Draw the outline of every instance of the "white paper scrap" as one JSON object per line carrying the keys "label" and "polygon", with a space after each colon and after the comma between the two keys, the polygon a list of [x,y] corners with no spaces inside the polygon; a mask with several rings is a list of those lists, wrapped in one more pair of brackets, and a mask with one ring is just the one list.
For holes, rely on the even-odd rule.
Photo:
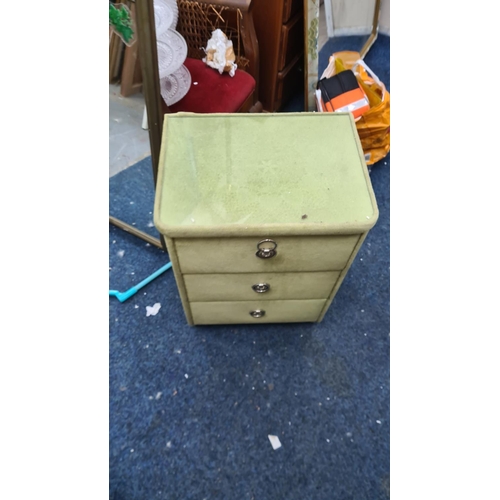
{"label": "white paper scrap", "polygon": [[152,306],[146,306],[147,316],[154,315],[156,315],[161,307],[161,305],[160,303],[156,303]]}
{"label": "white paper scrap", "polygon": [[268,437],[274,450],[275,450],[281,447],[282,446],[280,441],[278,437],[273,435],[268,435]]}

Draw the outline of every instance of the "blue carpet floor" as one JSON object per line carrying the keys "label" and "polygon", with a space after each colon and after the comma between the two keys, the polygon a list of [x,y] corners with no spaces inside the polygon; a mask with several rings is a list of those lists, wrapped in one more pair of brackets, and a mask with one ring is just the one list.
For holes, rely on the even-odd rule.
{"label": "blue carpet floor", "polygon": [[[380,211],[379,220],[367,238],[322,324],[306,324],[187,327],[172,271],[165,273],[124,303],[109,299],[110,500],[192,499],[306,500],[373,500],[389,498],[389,285],[390,155],[372,167],[371,178]],[[152,222],[153,190],[150,157],[110,179],[110,214],[157,237]],[[111,225],[109,233],[109,288],[125,291],[170,260],[166,253]],[[389,38],[380,36],[365,59],[389,88]],[[267,435],[278,435],[283,447],[273,451]],[[320,54],[320,72],[324,67],[330,53],[327,45]],[[158,314],[147,316],[146,306],[161,304]]]}

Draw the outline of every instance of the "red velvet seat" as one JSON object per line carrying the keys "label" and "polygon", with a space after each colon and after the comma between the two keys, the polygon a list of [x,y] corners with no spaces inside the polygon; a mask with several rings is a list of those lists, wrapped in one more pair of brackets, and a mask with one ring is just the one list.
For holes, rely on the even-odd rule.
{"label": "red velvet seat", "polygon": [[[191,74],[192,82],[190,89],[184,98],[175,104],[169,107],[171,112],[222,113],[237,113],[245,102],[253,94],[256,84],[254,78],[248,73],[237,69],[233,78],[227,73],[221,74],[216,70],[207,66],[202,60],[187,58],[184,64]],[[164,113],[168,110],[162,98]]]}

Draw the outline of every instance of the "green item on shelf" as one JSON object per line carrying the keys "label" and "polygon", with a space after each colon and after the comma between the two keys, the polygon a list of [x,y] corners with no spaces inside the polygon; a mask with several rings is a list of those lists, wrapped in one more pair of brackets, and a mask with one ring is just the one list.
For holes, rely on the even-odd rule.
{"label": "green item on shelf", "polygon": [[121,37],[124,42],[129,45],[133,42],[134,34],[132,27],[132,19],[130,11],[125,4],[120,4],[118,9],[114,4],[110,3],[109,6],[109,23],[116,34]]}

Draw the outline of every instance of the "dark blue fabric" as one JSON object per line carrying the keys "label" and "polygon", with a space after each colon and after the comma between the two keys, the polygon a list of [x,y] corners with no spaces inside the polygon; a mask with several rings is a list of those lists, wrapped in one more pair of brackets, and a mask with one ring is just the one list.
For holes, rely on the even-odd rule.
{"label": "dark blue fabric", "polygon": [[[372,500],[389,498],[389,308],[390,156],[372,167],[371,178],[380,211],[379,220],[367,238],[322,323],[306,324],[187,327],[172,271],[167,271],[123,304],[109,297],[110,497],[115,500],[187,499],[324,500]],[[110,178],[110,214],[156,236],[156,230],[152,227],[153,189],[150,157]],[[109,240],[109,287],[123,292],[169,261],[168,254],[110,225]],[[365,60],[389,87],[389,38],[380,36]],[[278,435],[283,447],[274,451],[267,435]],[[146,316],[146,307],[159,302],[162,306],[156,315]],[[329,53],[327,46],[320,55],[320,62]]]}

